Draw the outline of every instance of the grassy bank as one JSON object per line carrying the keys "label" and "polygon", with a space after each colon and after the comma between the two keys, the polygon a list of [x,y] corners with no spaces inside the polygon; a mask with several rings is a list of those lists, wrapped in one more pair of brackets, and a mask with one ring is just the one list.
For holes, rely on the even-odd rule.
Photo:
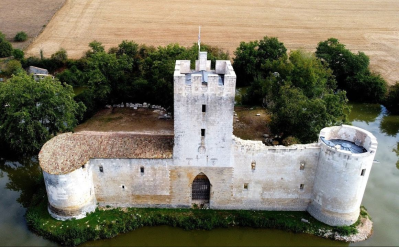
{"label": "grassy bank", "polygon": [[[256,211],[234,210],[185,209],[160,209],[136,208],[98,209],[83,219],[77,220],[59,221],[52,218],[47,211],[47,200],[42,191],[42,196],[37,196],[35,201],[25,215],[28,226],[31,230],[48,239],[63,245],[77,245],[87,241],[116,237],[117,234],[128,232],[143,226],[148,226],[167,225],[175,227],[180,227],[187,230],[199,229],[208,230],[220,227],[230,227],[235,226],[259,228],[269,228],[286,230],[298,233],[307,233],[321,236],[327,232],[334,231],[342,235],[347,235],[356,233],[356,224],[346,227],[332,227],[318,221],[305,212]],[[361,217],[367,217],[367,212],[363,209]],[[309,223],[301,221],[305,218]]]}

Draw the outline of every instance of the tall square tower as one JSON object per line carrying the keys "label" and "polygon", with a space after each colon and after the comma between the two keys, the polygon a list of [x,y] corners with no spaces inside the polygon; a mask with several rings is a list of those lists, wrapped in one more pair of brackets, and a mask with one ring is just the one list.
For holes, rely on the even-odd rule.
{"label": "tall square tower", "polygon": [[175,138],[173,156],[175,165],[186,166],[231,166],[232,148],[233,122],[234,101],[236,82],[236,75],[230,61],[226,60],[218,60],[214,70],[210,69],[211,61],[207,59],[207,52],[199,52],[199,58],[196,62],[196,70],[190,70],[190,60],[180,60],[176,61],[174,76],[174,128]]}

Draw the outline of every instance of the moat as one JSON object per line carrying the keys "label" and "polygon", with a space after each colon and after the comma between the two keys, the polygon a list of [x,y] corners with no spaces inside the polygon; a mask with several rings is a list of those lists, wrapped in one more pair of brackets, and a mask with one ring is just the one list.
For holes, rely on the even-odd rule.
{"label": "moat", "polygon": [[[396,245],[399,241],[399,236],[395,233],[399,225],[397,218],[399,201],[397,190],[399,183],[399,170],[396,164],[399,158],[396,154],[398,150],[399,136],[399,116],[389,116],[383,107],[376,105],[368,105],[362,104],[353,106],[350,118],[354,126],[366,129],[374,134],[379,142],[376,158],[379,162],[373,166],[362,205],[366,206],[374,222],[374,235],[368,240],[355,245]],[[135,246],[155,246],[159,245],[166,246],[230,246],[234,245],[243,246],[283,245],[287,246],[306,245],[349,245],[341,242],[336,242],[304,234],[297,234],[274,230],[243,228],[218,229],[210,231],[187,231],[177,228],[163,226],[141,228],[130,233],[121,235],[113,239],[90,242],[83,245],[90,246],[130,245]],[[43,239],[28,231],[23,216],[25,211],[24,204],[25,198],[29,196],[32,182],[39,172],[37,161],[23,160],[13,162],[0,159],[0,189],[2,197],[0,208],[3,212],[0,217],[0,238],[5,245],[53,245],[55,244]]]}

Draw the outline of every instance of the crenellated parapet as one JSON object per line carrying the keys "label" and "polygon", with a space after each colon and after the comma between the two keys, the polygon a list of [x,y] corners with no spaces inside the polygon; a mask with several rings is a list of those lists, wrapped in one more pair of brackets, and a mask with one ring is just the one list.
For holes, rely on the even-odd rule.
{"label": "crenellated parapet", "polygon": [[203,59],[204,55],[206,59],[206,52],[200,52],[200,60],[196,60],[196,70],[190,70],[191,65],[189,60],[177,60],[176,62],[174,74],[174,93],[181,96],[206,94],[226,97],[235,97],[236,75],[230,61],[226,60],[217,60],[216,63],[215,70],[211,70],[210,66],[211,62],[210,60]]}

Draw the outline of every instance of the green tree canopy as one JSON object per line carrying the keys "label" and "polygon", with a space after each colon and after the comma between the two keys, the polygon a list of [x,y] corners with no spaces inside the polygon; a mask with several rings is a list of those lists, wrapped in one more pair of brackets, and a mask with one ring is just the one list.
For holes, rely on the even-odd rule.
{"label": "green tree canopy", "polygon": [[60,48],[58,51],[51,55],[51,59],[63,65],[65,65],[68,59],[67,51],[63,48]]}
{"label": "green tree canopy", "polygon": [[14,41],[18,42],[22,42],[27,40],[28,39],[28,35],[24,32],[22,31],[20,32],[19,32],[15,35],[14,40]]}
{"label": "green tree canopy", "polygon": [[370,72],[369,67],[369,57],[362,52],[358,52],[358,54],[354,54],[349,50],[335,38],[331,38],[327,40],[319,43],[316,50],[316,56],[326,63],[332,69],[338,83],[338,88],[347,91],[348,98],[353,101],[368,102],[382,102],[385,96],[387,89],[387,85],[384,79],[380,77],[380,76]]}
{"label": "green tree canopy", "polygon": [[250,86],[249,91],[258,91],[257,97],[261,96],[272,114],[270,126],[272,132],[283,137],[296,137],[300,142],[305,143],[315,141],[320,130],[325,127],[334,125],[338,125],[345,122],[349,109],[346,104],[347,99],[344,91],[335,91],[336,87],[336,83],[331,70],[312,54],[299,50],[291,52],[289,59],[280,58],[271,63],[266,64],[262,67],[267,71],[271,71],[267,77]]}
{"label": "green tree canopy", "polygon": [[17,74],[19,72],[23,71],[21,63],[17,60],[12,60],[8,61],[5,67],[4,73],[9,76],[11,76],[13,74]]}
{"label": "green tree canopy", "polygon": [[44,143],[57,133],[67,131],[71,131],[77,124],[78,119],[81,117],[85,107],[82,103],[78,104],[73,99],[74,95],[72,87],[67,85],[62,85],[59,81],[48,78],[37,82],[30,76],[25,73],[19,73],[0,85],[0,139],[12,150],[18,153],[34,152],[39,150]]}
{"label": "green tree canopy", "polygon": [[24,57],[24,52],[22,50],[18,49],[14,49],[12,53],[12,55],[13,55],[15,59],[20,60],[22,60]]}
{"label": "green tree canopy", "polygon": [[[91,49],[87,52],[85,57],[77,61],[69,61],[67,64],[68,69],[57,75],[60,80],[72,85],[89,87],[86,91],[76,97],[76,100],[84,103],[88,108],[89,116],[94,112],[96,107],[108,104],[117,104],[129,102],[149,102],[153,104],[159,104],[166,107],[171,107],[173,104],[173,75],[175,63],[177,59],[191,60],[193,65],[195,65],[194,61],[198,58],[198,48],[196,44],[191,47],[184,47],[177,44],[171,44],[164,47],[160,47],[156,48],[151,46],[139,45],[133,41],[124,41],[116,47],[110,48],[107,53],[101,43],[94,41],[89,45]],[[208,51],[208,58],[214,66],[216,59],[228,60],[228,54],[222,51],[221,49],[203,44],[200,49]]]}
{"label": "green tree canopy", "polygon": [[266,68],[261,69],[262,65],[273,62],[274,61],[286,57],[286,49],[283,43],[279,42],[277,38],[273,37],[270,38],[266,36],[261,40],[257,41],[241,42],[239,46],[234,53],[235,55],[233,66],[235,71],[237,75],[237,86],[247,86],[256,80],[259,80],[259,77],[266,75],[270,72]]}
{"label": "green tree canopy", "polygon": [[13,49],[11,44],[7,41],[5,36],[4,34],[0,32],[0,58],[7,57],[11,56],[12,54]]}
{"label": "green tree canopy", "polygon": [[384,104],[391,113],[398,114],[399,112],[399,82],[395,82],[397,83],[389,88],[389,92],[384,102]]}

